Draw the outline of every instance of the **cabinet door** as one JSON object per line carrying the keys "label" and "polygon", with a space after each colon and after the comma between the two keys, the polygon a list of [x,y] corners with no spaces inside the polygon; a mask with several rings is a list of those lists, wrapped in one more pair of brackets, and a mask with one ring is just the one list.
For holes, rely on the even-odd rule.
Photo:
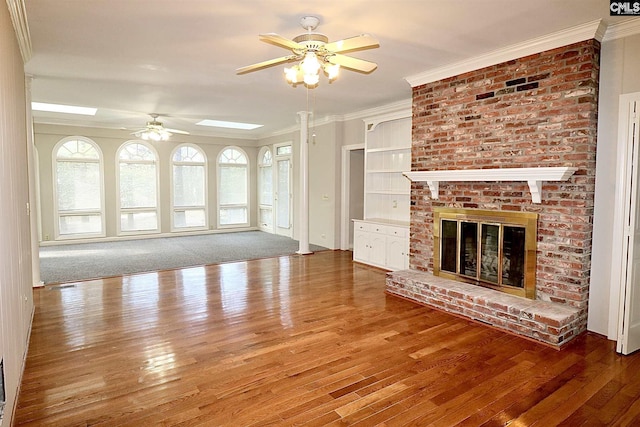
{"label": "cabinet door", "polygon": [[362,262],[369,262],[369,237],[370,233],[356,230],[354,233],[354,243],[353,256],[354,260]]}
{"label": "cabinet door", "polygon": [[382,267],[386,267],[386,236],[383,234],[371,233],[369,248],[369,262],[374,265]]}
{"label": "cabinet door", "polygon": [[408,268],[408,239],[405,237],[391,237],[390,235],[387,239],[387,246],[386,250],[387,254],[386,267],[392,270],[400,270]]}

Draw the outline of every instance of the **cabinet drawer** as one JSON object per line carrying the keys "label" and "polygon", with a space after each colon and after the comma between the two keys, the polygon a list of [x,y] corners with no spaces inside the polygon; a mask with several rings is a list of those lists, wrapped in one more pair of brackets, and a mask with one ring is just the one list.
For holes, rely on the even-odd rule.
{"label": "cabinet drawer", "polygon": [[374,223],[373,224],[369,224],[371,232],[383,234],[387,234],[388,230],[388,226]]}
{"label": "cabinet drawer", "polygon": [[373,224],[367,223],[366,222],[354,221],[354,230],[357,231],[361,231],[368,232],[373,231]]}
{"label": "cabinet drawer", "polygon": [[388,226],[386,228],[387,230],[387,234],[391,236],[398,237],[406,237],[408,234],[408,229],[405,227]]}

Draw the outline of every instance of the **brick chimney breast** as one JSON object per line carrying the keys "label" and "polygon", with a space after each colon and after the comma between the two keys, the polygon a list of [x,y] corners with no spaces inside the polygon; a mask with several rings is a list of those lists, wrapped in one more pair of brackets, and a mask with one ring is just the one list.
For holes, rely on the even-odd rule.
{"label": "brick chimney breast", "polygon": [[537,239],[536,299],[579,309],[578,333],[586,329],[592,237],[595,179],[598,89],[600,42],[592,39],[495,65],[413,88],[412,171],[418,171],[557,166],[568,166],[579,168],[568,181],[543,183],[541,204],[532,203],[527,182],[440,182],[439,200],[433,200],[426,182],[413,182],[411,193],[411,270],[433,272],[433,207],[472,208],[491,210],[533,212],[538,214]]}

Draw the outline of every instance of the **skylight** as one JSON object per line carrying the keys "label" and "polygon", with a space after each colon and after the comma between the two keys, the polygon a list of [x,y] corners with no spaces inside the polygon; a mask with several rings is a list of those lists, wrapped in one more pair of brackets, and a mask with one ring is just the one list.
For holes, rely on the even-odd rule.
{"label": "skylight", "polygon": [[72,114],[89,115],[93,116],[97,113],[97,108],[84,107],[68,105],[55,104],[35,102],[32,102],[32,110],[37,111],[55,112],[62,113]]}
{"label": "skylight", "polygon": [[226,128],[246,130],[250,130],[258,128],[264,125],[257,124],[223,121],[206,119],[195,124],[205,126]]}

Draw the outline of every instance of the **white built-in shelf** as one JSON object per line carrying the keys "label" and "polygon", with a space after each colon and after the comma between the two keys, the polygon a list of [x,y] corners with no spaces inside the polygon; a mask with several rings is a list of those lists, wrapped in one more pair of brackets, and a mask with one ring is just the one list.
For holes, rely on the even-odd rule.
{"label": "white built-in shelf", "polygon": [[511,168],[489,169],[448,170],[436,171],[416,171],[404,172],[403,174],[413,182],[427,182],[433,199],[438,199],[439,189],[439,182],[444,181],[470,182],[503,181],[526,181],[529,186],[533,203],[541,203],[541,194],[542,182],[547,181],[566,181],[579,169],[575,167],[535,167],[533,168]]}

